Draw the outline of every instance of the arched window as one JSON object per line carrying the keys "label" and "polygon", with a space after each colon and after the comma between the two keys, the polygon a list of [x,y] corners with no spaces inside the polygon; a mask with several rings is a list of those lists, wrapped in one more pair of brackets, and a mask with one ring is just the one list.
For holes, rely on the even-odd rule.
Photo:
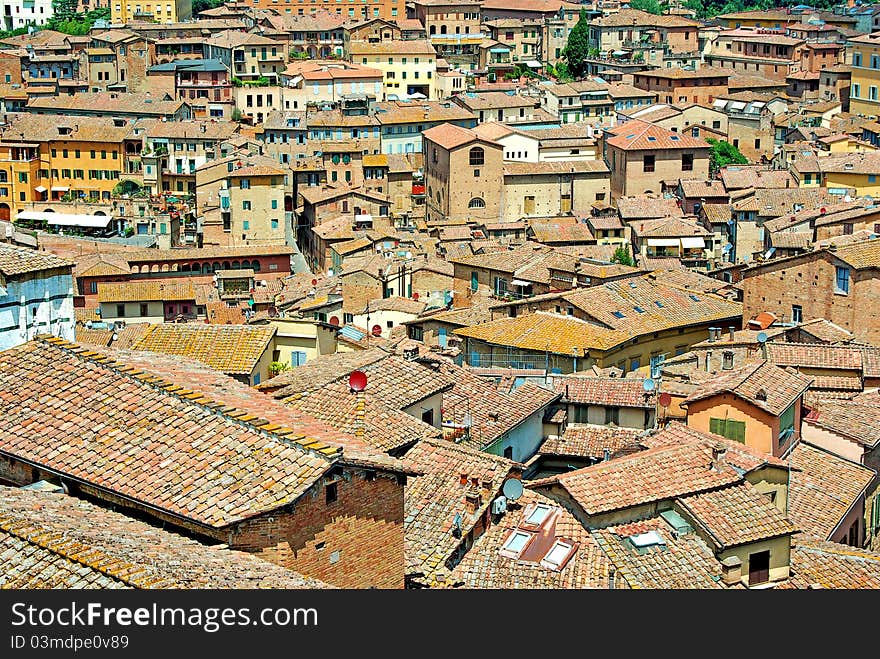
{"label": "arched window", "polygon": [[429,31],[430,35],[435,35],[436,33],[436,25],[431,24]]}
{"label": "arched window", "polygon": [[470,149],[469,156],[469,162],[471,166],[480,166],[484,164],[484,149],[480,147],[474,147]]}
{"label": "arched window", "polygon": [[260,263],[258,260],[254,260],[251,265],[252,268],[255,273],[260,272],[261,266],[260,268]]}
{"label": "arched window", "polygon": [[479,209],[487,207],[486,206],[485,202],[482,198],[476,197],[471,199],[469,203],[468,207],[472,209]]}

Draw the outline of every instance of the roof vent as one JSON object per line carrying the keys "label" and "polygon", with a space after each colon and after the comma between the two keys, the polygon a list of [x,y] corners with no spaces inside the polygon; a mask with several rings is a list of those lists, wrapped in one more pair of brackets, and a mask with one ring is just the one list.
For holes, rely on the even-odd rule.
{"label": "roof vent", "polygon": [[755,394],[755,398],[758,400],[765,401],[767,400],[767,393],[766,389],[762,388],[759,388]]}

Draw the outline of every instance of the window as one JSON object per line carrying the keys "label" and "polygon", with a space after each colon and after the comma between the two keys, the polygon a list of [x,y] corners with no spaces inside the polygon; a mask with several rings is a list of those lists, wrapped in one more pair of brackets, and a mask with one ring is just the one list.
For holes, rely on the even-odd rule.
{"label": "window", "polygon": [[245,210],[251,210],[251,201],[247,200],[243,200],[242,203],[242,209]]}
{"label": "window", "polygon": [[576,547],[572,544],[559,540],[557,540],[541,561],[542,567],[556,571],[560,570],[574,553]]}
{"label": "window", "polygon": [[761,142],[760,138],[756,138],[754,141],[754,148],[757,150],[761,148]]}
{"label": "window", "polygon": [[476,272],[472,272],[471,275],[471,291],[477,292],[478,288],[478,273]]}
{"label": "window", "polygon": [[837,266],[836,269],[835,292],[842,294],[848,294],[849,291],[850,277],[849,269],[847,267]]}
{"label": "window", "polygon": [[245,178],[243,178],[242,180],[241,178],[240,188],[245,189],[249,189],[250,187],[250,183],[249,179]]}
{"label": "window", "polygon": [[770,551],[762,551],[749,555],[749,573],[748,582],[750,586],[765,583],[769,580]]}
{"label": "window", "polygon": [[278,208],[278,201],[277,199],[273,199],[272,201],[271,199],[271,207],[273,210]]}
{"label": "window", "polygon": [[249,230],[249,220],[244,220],[243,223],[243,230],[245,230],[245,231]]}
{"label": "window", "polygon": [[846,235],[852,235],[854,230],[854,226],[853,223],[844,223],[843,228],[843,234]]}
{"label": "window", "polygon": [[794,423],[795,403],[792,403],[780,416],[780,420],[779,425],[780,429],[779,442],[780,447],[785,444],[794,433],[795,432]]}
{"label": "window", "polygon": [[608,425],[612,424],[619,425],[619,407],[605,407],[605,424]]}
{"label": "window", "polygon": [[325,486],[325,498],[327,505],[337,501],[338,495],[338,483],[333,482]]}
{"label": "window", "polygon": [[480,169],[474,169],[473,172],[474,177],[479,177],[480,175]]}
{"label": "window", "polygon": [[[693,171],[693,154],[682,154],[682,171]],[[651,166],[653,167],[653,162]],[[652,167],[651,171],[653,171]]]}
{"label": "window", "polygon": [[500,553],[505,556],[512,558],[518,558],[518,557],[532,538],[534,534],[518,530],[514,530],[501,547]]}
{"label": "window", "polygon": [[484,164],[484,149],[480,147],[475,147],[470,149],[469,156],[469,164],[472,166],[480,166]]}
{"label": "window", "polygon": [[710,418],[710,425],[709,430],[710,432],[738,442],[745,443],[745,422],[728,419]]}
{"label": "window", "polygon": [[123,304],[117,304],[116,307],[116,313],[117,317],[125,317],[125,305]]}
{"label": "window", "polygon": [[468,205],[469,208],[473,209],[482,208],[486,207],[485,201],[478,197],[474,197],[476,198],[471,199]]}
{"label": "window", "polygon": [[655,155],[645,155],[643,163],[643,172],[655,172]]}

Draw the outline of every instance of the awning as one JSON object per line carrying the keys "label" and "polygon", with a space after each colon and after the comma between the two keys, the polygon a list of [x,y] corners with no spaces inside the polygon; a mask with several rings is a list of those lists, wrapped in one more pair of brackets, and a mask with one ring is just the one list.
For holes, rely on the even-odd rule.
{"label": "awning", "polygon": [[650,246],[660,247],[673,246],[680,246],[680,241],[676,238],[648,238],[646,243]]}
{"label": "awning", "polygon": [[530,60],[523,63],[528,67],[533,68],[541,68],[541,63],[535,60]]}
{"label": "awning", "polygon": [[72,214],[48,212],[26,211],[22,211],[16,217],[16,221],[24,220],[39,221],[44,221],[51,225],[62,226],[72,226],[94,228],[106,228],[113,216],[108,215],[98,215]]}
{"label": "awning", "polygon": [[69,188],[65,186],[52,186],[51,189],[52,192],[66,192],[70,189]]}
{"label": "awning", "polygon": [[517,279],[512,280],[512,285],[515,286],[523,287],[530,286],[532,282],[529,282]]}
{"label": "awning", "polygon": [[705,249],[705,243],[704,238],[700,237],[681,237],[681,244],[683,248],[696,248]]}
{"label": "awning", "polygon": [[628,52],[626,51],[616,50],[611,53],[615,56],[620,57],[628,54]]}
{"label": "awning", "polygon": [[47,190],[47,188],[43,186],[38,186],[33,189],[38,192],[46,192]]}
{"label": "awning", "polygon": [[489,49],[489,52],[494,53],[508,53],[510,52],[510,48],[504,47],[494,47]]}

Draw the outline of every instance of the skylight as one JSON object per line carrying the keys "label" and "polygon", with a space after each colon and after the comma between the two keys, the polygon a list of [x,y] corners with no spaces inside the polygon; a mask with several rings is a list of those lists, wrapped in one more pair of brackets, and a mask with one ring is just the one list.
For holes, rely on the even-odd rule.
{"label": "skylight", "polygon": [[660,308],[664,308],[664,304],[660,301],[655,301],[655,305]]}
{"label": "skylight", "polygon": [[642,308],[638,306],[635,306],[634,309],[637,313],[645,313],[645,310]]}
{"label": "skylight", "polygon": [[698,302],[700,301],[700,299],[697,295],[693,294],[690,294],[689,296],[693,301]]}
{"label": "skylight", "polygon": [[535,508],[525,519],[526,524],[540,525],[546,518],[549,514],[551,509],[548,505],[538,504]]}
{"label": "skylight", "polygon": [[627,135],[625,139],[633,139],[635,136],[635,134],[629,134],[631,135]]}
{"label": "skylight", "polygon": [[669,140],[678,141],[679,137],[676,135],[671,135]]}
{"label": "skylight", "polygon": [[620,311],[615,311],[611,314],[617,318],[621,319],[625,318],[625,315]]}
{"label": "skylight", "polygon": [[514,557],[518,557],[528,542],[532,538],[533,534],[527,532],[515,530],[508,538],[502,547],[501,551]]}
{"label": "skylight", "polygon": [[649,141],[656,141],[656,137],[652,136],[648,136],[647,139]]}
{"label": "skylight", "polygon": [[575,549],[575,545],[563,541],[557,540],[541,561],[541,566],[554,570],[559,570],[567,561]]}

